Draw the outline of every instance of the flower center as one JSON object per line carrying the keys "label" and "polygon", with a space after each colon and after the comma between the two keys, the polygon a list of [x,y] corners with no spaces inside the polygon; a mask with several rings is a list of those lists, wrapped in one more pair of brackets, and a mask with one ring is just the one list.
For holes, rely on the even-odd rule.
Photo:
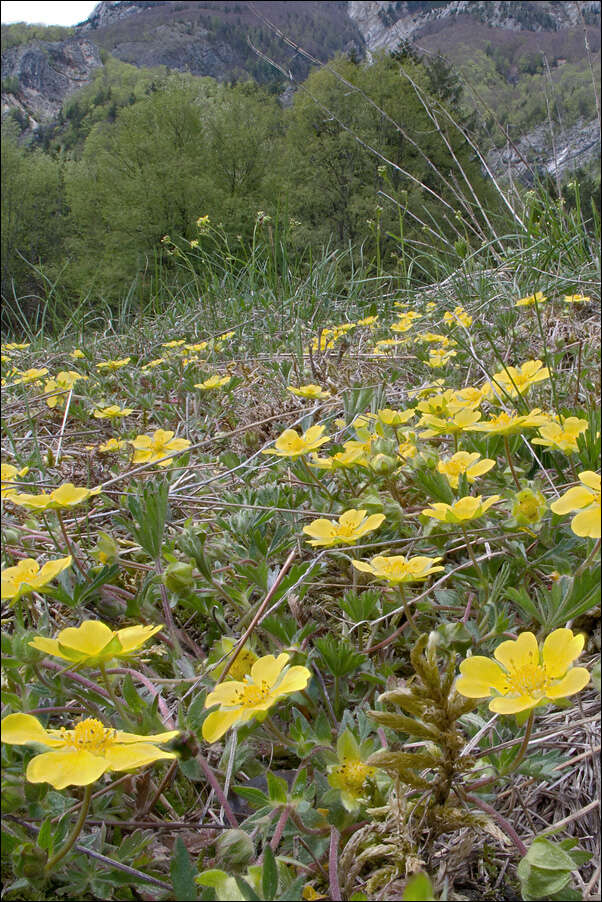
{"label": "flower center", "polygon": [[352,792],[359,792],[362,788],[367,780],[374,772],[374,768],[368,766],[357,760],[344,759],[342,764],[335,770],[348,790]]}
{"label": "flower center", "polygon": [[534,698],[540,698],[545,696],[546,691],[550,684],[550,681],[544,668],[537,664],[528,664],[513,671],[507,678],[510,689],[522,696],[530,696]]}
{"label": "flower center", "polygon": [[105,728],[101,721],[94,718],[87,718],[77,723],[72,731],[67,731],[62,727],[62,732],[66,747],[81,751],[85,750],[94,754],[103,754],[114,742],[116,738],[116,730]]}
{"label": "flower center", "polygon": [[252,708],[264,702],[271,694],[272,686],[266,680],[262,680],[259,684],[251,683],[247,683],[237,692],[235,704],[244,708]]}

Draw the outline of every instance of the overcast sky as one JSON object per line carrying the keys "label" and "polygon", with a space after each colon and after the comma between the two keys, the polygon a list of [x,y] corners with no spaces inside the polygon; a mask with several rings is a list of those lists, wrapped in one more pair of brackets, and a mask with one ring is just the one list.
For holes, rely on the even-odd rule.
{"label": "overcast sky", "polygon": [[98,2],[80,2],[80,0],[68,0],[68,2],[56,2],[56,0],[46,0],[46,2],[27,2],[27,0],[1,0],[1,19],[3,24],[22,22],[39,24],[71,26],[85,20],[96,6]]}

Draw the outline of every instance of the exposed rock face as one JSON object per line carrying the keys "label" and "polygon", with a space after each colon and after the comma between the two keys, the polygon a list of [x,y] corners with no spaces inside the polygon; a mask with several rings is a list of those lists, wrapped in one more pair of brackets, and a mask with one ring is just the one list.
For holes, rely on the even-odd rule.
{"label": "exposed rock face", "polygon": [[548,2],[540,0],[526,2],[499,0],[453,0],[449,2],[411,2],[387,0],[349,0],[349,17],[354,20],[362,33],[369,51],[396,49],[400,41],[417,39],[439,20],[447,20],[452,26],[454,18],[468,16],[474,20],[492,27],[511,31],[554,32],[565,28],[578,27],[582,22],[581,15],[587,24],[600,26],[600,0],[589,0],[580,4],[581,16],[576,2]]}
{"label": "exposed rock face", "polygon": [[89,81],[95,69],[102,65],[98,47],[88,39],[75,38],[62,42],[48,42],[36,41],[8,49],[2,54],[1,69],[3,83],[19,82],[18,98],[11,93],[2,94],[2,110],[15,106],[29,113],[32,127],[38,122],[50,119],[56,116],[66,98]]}
{"label": "exposed rock face", "polygon": [[89,17],[77,27],[83,32],[95,30],[100,27],[108,26],[142,12],[146,9],[168,5],[168,0],[128,0],[128,2],[120,2],[120,0],[104,0],[98,3]]}
{"label": "exposed rock face", "polygon": [[492,150],[488,156],[488,163],[494,171],[527,184],[533,184],[534,174],[540,175],[548,174],[554,177],[559,176],[596,158],[600,152],[600,133],[597,120],[588,122],[580,121],[560,135],[552,135],[548,124],[541,125],[506,148]]}

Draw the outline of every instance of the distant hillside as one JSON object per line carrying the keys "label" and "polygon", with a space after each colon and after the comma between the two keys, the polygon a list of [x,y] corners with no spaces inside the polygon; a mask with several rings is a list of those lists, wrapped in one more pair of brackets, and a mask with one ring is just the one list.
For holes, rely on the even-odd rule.
{"label": "distant hillside", "polygon": [[[515,140],[538,132],[551,110],[561,129],[572,129],[571,138],[584,134],[583,151],[591,156],[591,123],[596,113],[590,62],[586,50],[586,37],[595,74],[600,64],[600,2],[548,2],[544,0],[424,2],[420,0],[362,0],[318,2],[299,0],[249,2],[216,0],[102,0],[87,20],[70,29],[15,25],[2,27],[2,113],[13,118],[26,136],[64,113],[65,102],[83,86],[92,83],[95,73],[111,57],[144,70],[163,68],[229,82],[253,79],[280,94],[289,84],[283,75],[253,52],[251,41],[299,81],[308,76],[311,64],[276,34],[271,24],[323,63],[340,53],[370,61],[378,51],[393,51],[405,43],[431,58],[442,53],[468,82],[464,103],[477,108],[492,145],[503,148],[505,128]],[[537,138],[535,154],[553,152]]]}

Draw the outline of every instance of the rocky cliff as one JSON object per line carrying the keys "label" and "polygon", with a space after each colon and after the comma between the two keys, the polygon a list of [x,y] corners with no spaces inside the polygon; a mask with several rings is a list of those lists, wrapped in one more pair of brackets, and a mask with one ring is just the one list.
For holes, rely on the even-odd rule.
{"label": "rocky cliff", "polygon": [[[512,60],[508,78],[515,78],[524,54],[562,61],[585,61],[584,30],[592,53],[600,51],[600,0],[588,0],[579,4],[569,2],[474,0],[435,2],[416,0],[362,0],[318,2],[299,0],[248,2],[223,2],[204,0],[103,0],[65,41],[30,40],[7,48],[2,55],[2,114],[13,110],[31,129],[56,117],[65,99],[92,78],[104,52],[137,66],[167,68],[226,80],[252,77],[262,82],[279,78],[274,69],[260,60],[249,45],[249,38],[302,80],[310,70],[308,62],[279,39],[273,31],[272,24],[324,62],[340,51],[359,57],[397,48],[401,41],[409,41],[428,54],[443,52],[452,62],[461,63],[470,52],[500,47]],[[582,151],[591,157],[591,123],[583,122],[575,131],[576,148],[560,138],[554,151],[547,143],[545,126],[524,146],[524,154],[542,153],[540,164],[547,169],[558,159],[566,161]],[[516,156],[517,173],[522,167],[520,150],[494,153],[496,166],[512,165],[512,155]]]}

